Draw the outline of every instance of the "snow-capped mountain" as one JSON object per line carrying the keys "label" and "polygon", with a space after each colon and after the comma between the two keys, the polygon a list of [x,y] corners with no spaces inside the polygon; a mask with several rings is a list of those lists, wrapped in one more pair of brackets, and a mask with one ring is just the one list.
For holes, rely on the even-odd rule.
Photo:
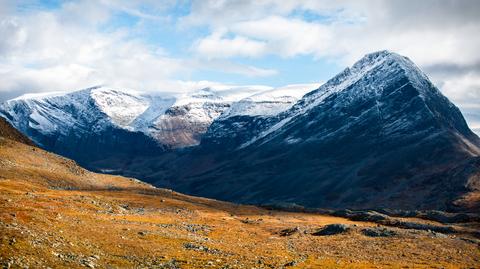
{"label": "snow-capped mountain", "polygon": [[0,114],[35,142],[49,150],[73,158],[89,168],[104,169],[139,178],[159,186],[168,187],[191,194],[238,202],[257,203],[291,202],[314,207],[351,207],[356,208],[391,207],[409,209],[441,209],[472,208],[480,206],[467,204],[471,193],[480,191],[480,183],[477,170],[480,151],[480,140],[468,127],[458,108],[442,95],[421,70],[407,58],[388,51],[380,51],[368,55],[322,85],[294,85],[275,89],[263,87],[205,89],[183,94],[148,93],[103,87],[93,88],[66,94],[29,95],[5,102],[0,107]]}
{"label": "snow-capped mountain", "polygon": [[[212,122],[230,108],[231,104],[266,91],[266,96],[261,98],[268,105],[262,111],[270,115],[279,112],[280,108],[270,106],[268,96],[274,99],[281,94],[285,98],[295,98],[284,94],[299,95],[305,91],[297,87],[288,91],[284,88],[276,90],[266,86],[249,86],[214,89],[208,88],[182,94],[164,93],[150,93],[124,89],[116,89],[108,87],[97,87],[66,93],[28,94],[8,101],[0,105],[0,114],[21,131],[42,147],[57,153],[66,155],[94,169],[93,163],[105,158],[110,159],[109,152],[113,155],[120,153],[128,155],[133,152],[151,152],[162,151],[169,148],[180,148],[199,144],[201,138]],[[92,155],[101,155],[101,158]]]}
{"label": "snow-capped mountain", "polygon": [[180,147],[191,146],[199,144],[202,137],[213,121],[225,112],[235,102],[244,98],[268,90],[272,90],[269,87],[257,86],[255,87],[238,87],[220,90],[215,90],[208,88],[178,96],[173,104],[165,111],[161,113],[157,113],[155,119],[149,123],[146,133],[154,138],[161,143],[175,147]]}
{"label": "snow-capped mountain", "polygon": [[[397,119],[388,126],[382,126],[382,132],[395,134],[396,131],[404,131],[408,124],[417,124],[422,116],[443,116],[441,124],[447,124],[449,128],[456,128],[471,138],[471,133],[460,112],[430,81],[424,73],[412,62],[406,57],[387,51],[382,51],[375,53],[369,54],[333,78],[316,90],[309,93],[290,110],[278,116],[272,124],[257,136],[240,146],[245,147],[260,140],[263,144],[277,135],[279,131],[283,130],[294,120],[307,115],[324,106],[331,99],[335,99],[334,109],[340,113],[344,112],[340,108],[349,109],[357,103],[370,101],[375,102],[369,112],[376,113],[378,118],[384,118],[382,108],[385,104],[386,92],[392,83],[405,83],[401,85],[395,84],[397,91],[401,91],[410,86],[414,88],[416,96],[415,102],[420,102],[426,109],[431,110],[440,103],[444,104],[455,115],[454,119],[448,118],[439,112],[435,115],[411,115],[411,111],[402,118]],[[314,134],[318,137],[335,136],[337,131],[327,130]],[[288,143],[297,142],[301,140],[293,135],[284,140]],[[353,117],[349,120],[349,124],[353,124],[359,118]]]}
{"label": "snow-capped mountain", "polygon": [[[289,202],[318,207],[377,207],[454,209],[469,192],[477,190],[480,183],[469,166],[480,154],[480,140],[468,127],[458,108],[451,103],[408,58],[386,51],[380,51],[366,56],[315,90],[307,94],[290,108],[273,116],[263,117],[230,116],[226,125],[221,117],[214,121],[199,147],[178,156],[173,162],[159,158],[155,160],[161,167],[173,167],[168,172],[148,178],[151,182],[163,182],[174,175],[176,180],[171,182],[172,187],[187,193],[231,201],[254,203]],[[230,130],[236,126],[242,126],[236,130],[249,130],[234,134],[225,130]],[[455,170],[463,173],[450,173]]]}
{"label": "snow-capped mountain", "polygon": [[172,97],[160,97],[143,95],[139,92],[127,90],[120,90],[104,87],[96,87],[70,93],[27,94],[5,102],[1,106],[1,113],[21,130],[27,133],[30,128],[42,134],[58,133],[63,136],[73,128],[85,128],[89,130],[98,132],[107,127],[116,127],[133,131],[144,127],[137,124],[137,120],[148,117],[145,112],[154,104],[158,114],[163,112],[176,100]]}
{"label": "snow-capped mountain", "polygon": [[151,99],[130,91],[120,91],[108,88],[97,87],[69,93],[42,94],[26,95],[6,102],[0,105],[0,115],[7,119],[11,124],[34,141],[38,145],[48,150],[71,158],[90,168],[96,168],[95,162],[110,158],[112,156],[129,156],[137,153],[148,154],[162,150],[163,146],[159,144],[151,138],[140,132],[133,131],[132,125],[135,119],[141,115],[149,102],[166,103],[172,103],[173,100],[166,98]]}

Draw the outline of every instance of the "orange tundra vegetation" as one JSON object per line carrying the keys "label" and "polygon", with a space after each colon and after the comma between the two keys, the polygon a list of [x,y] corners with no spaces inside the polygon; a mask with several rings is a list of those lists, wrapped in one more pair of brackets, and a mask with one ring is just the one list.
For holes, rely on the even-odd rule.
{"label": "orange tundra vegetation", "polygon": [[[4,268],[339,268],[480,268],[480,255],[477,223],[454,224],[455,233],[445,234],[431,231],[381,226],[371,222],[353,221],[343,218],[311,213],[274,211],[252,206],[240,205],[184,195],[165,189],[160,189],[130,178],[92,173],[78,166],[72,161],[29,145],[28,140],[14,131],[8,131],[8,124],[3,124],[0,140],[0,265]],[[409,222],[442,226],[444,224],[408,217]],[[333,235],[324,235],[326,226],[333,229]]]}

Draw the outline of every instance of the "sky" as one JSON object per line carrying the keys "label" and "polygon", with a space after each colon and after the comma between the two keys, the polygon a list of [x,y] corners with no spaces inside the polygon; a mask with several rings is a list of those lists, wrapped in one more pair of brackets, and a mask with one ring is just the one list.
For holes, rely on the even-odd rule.
{"label": "sky", "polygon": [[389,1],[373,0],[332,1],[322,0],[178,0],[152,0],[124,1],[120,0],[70,1],[0,0],[0,102],[26,93],[76,90],[98,85],[106,85],[148,91],[187,91],[208,86],[223,85],[264,85],[276,87],[291,84],[324,82],[368,53],[386,49],[409,57],[423,70],[443,93],[461,109],[471,128],[480,134],[480,1],[418,0]]}

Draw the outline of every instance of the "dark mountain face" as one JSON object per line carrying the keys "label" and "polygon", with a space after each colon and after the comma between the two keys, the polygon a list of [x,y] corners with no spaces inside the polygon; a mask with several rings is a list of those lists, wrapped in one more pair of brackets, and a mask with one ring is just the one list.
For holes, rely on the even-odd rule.
{"label": "dark mountain face", "polygon": [[404,57],[388,52],[380,52],[367,56],[316,90],[308,94],[291,109],[273,118],[249,117],[233,117],[223,121],[213,123],[199,147],[170,159],[159,158],[155,161],[164,171],[148,179],[163,183],[170,178],[176,178],[170,182],[175,189],[192,194],[240,202],[255,203],[292,202],[314,207],[351,207],[356,208],[377,207],[454,209],[454,200],[472,190],[467,187],[468,175],[453,179],[449,171],[460,168],[480,153],[478,137],[470,131],[459,110],[442,95],[416,66]]}

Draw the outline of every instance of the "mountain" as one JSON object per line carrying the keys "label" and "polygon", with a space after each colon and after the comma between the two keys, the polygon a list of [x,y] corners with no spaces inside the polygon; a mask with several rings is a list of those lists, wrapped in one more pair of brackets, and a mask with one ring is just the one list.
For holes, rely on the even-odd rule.
{"label": "mountain", "polygon": [[[129,126],[135,117],[146,108],[146,100],[130,93],[114,91],[110,89],[92,88],[80,91],[66,94],[28,95],[3,103],[0,109],[0,114],[19,130],[30,138],[42,148],[73,159],[88,167],[93,167],[89,164],[115,156],[127,156],[140,153],[152,153],[162,148],[156,141],[140,132],[131,130]],[[161,99],[156,102],[169,101]],[[108,96],[103,93],[110,92]]]}
{"label": "mountain", "polygon": [[40,146],[76,160],[87,167],[138,178],[158,186],[167,187],[190,194],[237,202],[259,204],[292,203],[310,207],[341,208],[379,208],[461,210],[474,211],[480,208],[480,140],[468,127],[458,108],[442,95],[423,72],[407,58],[387,50],[369,54],[315,90],[303,95],[309,89],[310,85],[299,85],[274,89],[254,87],[226,89],[205,89],[180,95],[146,93],[101,87],[65,94],[49,94],[45,96],[24,96],[1,104],[0,114]]}
{"label": "mountain", "polygon": [[480,151],[480,140],[468,127],[458,108],[450,102],[408,58],[385,50],[368,55],[327,82],[316,90],[307,94],[289,109],[276,115],[264,117],[252,115],[235,115],[231,117],[219,117],[210,127],[199,146],[172,158],[155,158],[155,166],[161,171],[146,179],[151,182],[164,185],[170,178],[171,187],[192,194],[237,202],[261,204],[267,203],[288,202],[314,207],[353,208],[369,208],[384,207],[408,209],[433,209],[456,210],[460,207],[478,208],[478,199],[473,201],[465,197],[478,197],[480,173],[478,163]]}
{"label": "mountain", "polygon": [[[69,93],[28,94],[6,102],[0,105],[0,114],[22,132],[43,148],[74,159],[83,165],[92,169],[110,171],[121,170],[131,157],[142,155],[146,156],[160,154],[170,149],[181,148],[197,145],[211,123],[235,102],[264,91],[271,95],[276,91],[268,87],[252,86],[214,89],[207,88],[183,94],[161,93],[150,93],[105,87],[96,87]],[[293,88],[296,92],[291,94],[305,93],[309,85],[301,85]],[[279,107],[266,107],[263,111],[274,110],[279,113]],[[293,97],[285,96],[292,106]],[[285,88],[281,88],[282,93],[288,93]]]}

